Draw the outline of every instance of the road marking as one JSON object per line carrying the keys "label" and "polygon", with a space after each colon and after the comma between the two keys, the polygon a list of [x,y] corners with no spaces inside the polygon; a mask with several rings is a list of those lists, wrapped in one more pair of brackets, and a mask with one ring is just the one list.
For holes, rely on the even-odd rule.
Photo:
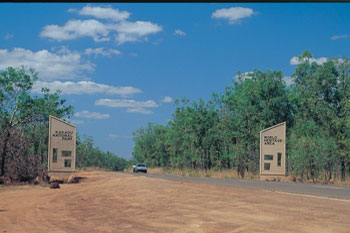
{"label": "road marking", "polygon": [[[307,197],[312,198],[325,199],[329,200],[338,201],[346,202],[350,203],[350,200],[348,199],[344,199],[329,197],[318,196],[305,194],[290,193],[286,192],[278,191],[271,191],[273,192],[283,194],[295,196]],[[266,191],[268,191],[267,189]]]}
{"label": "road marking", "polygon": [[342,190],[345,188],[339,187],[327,186],[323,186],[313,185],[312,187],[320,188],[329,189],[335,189]]}

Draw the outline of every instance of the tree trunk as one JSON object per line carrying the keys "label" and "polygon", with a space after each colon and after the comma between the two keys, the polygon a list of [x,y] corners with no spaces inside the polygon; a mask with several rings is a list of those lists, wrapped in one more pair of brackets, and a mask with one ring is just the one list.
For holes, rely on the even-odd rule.
{"label": "tree trunk", "polygon": [[5,153],[2,153],[2,161],[1,168],[1,172],[0,176],[4,176],[4,172],[5,160]]}
{"label": "tree trunk", "polygon": [[[329,174],[328,180],[329,182],[332,178],[332,162],[330,159],[328,162],[328,166]],[[331,153],[333,152],[329,151],[328,159],[329,158],[331,158]]]}
{"label": "tree trunk", "polygon": [[243,166],[240,166],[240,172],[239,172],[241,176],[242,180],[243,179],[245,174],[245,170]]}
{"label": "tree trunk", "polygon": [[10,136],[10,132],[11,131],[7,130],[6,135],[4,142],[2,157],[1,173],[0,176],[4,176],[5,174],[5,166],[7,154],[7,144]]}
{"label": "tree trunk", "polygon": [[212,166],[212,162],[210,156],[210,152],[207,148],[206,152],[207,151],[208,166],[209,171],[210,170]]}
{"label": "tree trunk", "polygon": [[341,180],[344,181],[345,179],[345,161],[343,155],[341,158]]}

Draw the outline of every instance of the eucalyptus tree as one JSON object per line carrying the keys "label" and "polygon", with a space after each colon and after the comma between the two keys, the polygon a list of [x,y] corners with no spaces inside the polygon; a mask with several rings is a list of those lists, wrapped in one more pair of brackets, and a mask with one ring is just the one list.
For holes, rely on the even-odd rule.
{"label": "eucalyptus tree", "polygon": [[[349,71],[350,63],[348,58],[340,59],[329,59],[323,63],[317,63],[309,51],[305,51],[297,57],[299,63],[293,75],[295,82],[294,89],[297,96],[297,109],[296,120],[301,124],[312,121],[322,130],[324,135],[328,140],[336,142],[336,149],[332,146],[328,147],[327,158],[322,166],[327,173],[327,179],[331,179],[333,170],[340,164],[341,168],[341,177],[345,179],[345,167],[349,160],[349,154],[346,149],[348,149],[350,144],[349,141],[350,130],[349,126],[350,96],[350,73]],[[315,151],[311,151],[310,157],[321,156]]]}
{"label": "eucalyptus tree", "polygon": [[350,172],[350,59],[345,57],[341,59],[329,59],[325,62],[318,62],[309,51],[305,51],[297,57],[298,64],[292,76],[293,84],[287,86],[282,71],[270,71],[264,72],[257,70],[247,73],[238,73],[232,85],[226,87],[223,94],[213,94],[213,100],[205,101],[201,99],[196,102],[184,98],[175,101],[176,109],[167,126],[150,125],[146,128],[138,130],[135,134],[134,158],[139,162],[144,161],[155,166],[171,166],[181,168],[207,169],[214,168],[236,168],[238,173],[243,177],[246,171],[257,172],[259,161],[259,134],[260,130],[285,121],[287,122],[287,143],[288,167],[290,171],[307,178],[315,179],[324,172],[325,179],[332,179],[334,171],[339,171],[343,180],[347,172]]}
{"label": "eucalyptus tree", "polygon": [[170,122],[169,141],[169,149],[176,167],[190,167],[196,169],[196,168],[209,169],[215,165],[219,155],[219,143],[217,137],[215,136],[216,132],[216,125],[219,121],[218,113],[212,101],[208,101],[207,104],[202,98],[197,102],[193,101],[191,102],[187,99],[183,98],[183,99],[174,101],[177,105],[175,112]]}
{"label": "eucalyptus tree", "polygon": [[[9,155],[9,142],[11,139],[11,131],[17,128],[26,129],[26,133],[31,130],[33,131],[40,124],[48,124],[48,116],[51,114],[59,117],[70,116],[73,110],[72,106],[64,106],[65,100],[59,98],[59,92],[52,94],[50,94],[48,89],[43,89],[43,97],[32,96],[30,92],[31,92],[33,85],[38,78],[38,73],[31,69],[9,67],[0,74],[0,108],[1,140],[0,146],[1,160],[1,171],[0,176],[5,175],[6,160]],[[41,141],[40,144],[48,142]]]}
{"label": "eucalyptus tree", "polygon": [[146,126],[148,127],[138,129],[137,131],[133,133],[135,144],[133,154],[133,158],[138,162],[143,162],[149,166],[169,166],[169,152],[167,148],[167,144],[168,128],[161,125],[150,123]]}
{"label": "eucalyptus tree", "polygon": [[238,171],[243,178],[244,171],[249,169],[253,172],[258,171],[259,151],[259,132],[263,129],[284,121],[291,122],[291,107],[288,98],[288,92],[282,73],[278,71],[271,71],[263,72],[259,70],[255,70],[250,73],[238,73],[237,77],[232,86],[226,87],[223,97],[223,102],[231,116],[232,124],[234,125],[236,142],[236,154],[235,158]]}

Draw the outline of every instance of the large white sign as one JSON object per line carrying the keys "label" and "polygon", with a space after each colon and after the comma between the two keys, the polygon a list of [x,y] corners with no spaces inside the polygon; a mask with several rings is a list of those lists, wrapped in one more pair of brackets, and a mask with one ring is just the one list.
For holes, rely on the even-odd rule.
{"label": "large white sign", "polygon": [[263,130],[260,133],[260,177],[269,176],[285,176],[286,172],[286,123],[285,122],[278,124]]}
{"label": "large white sign", "polygon": [[48,155],[48,172],[75,172],[76,150],[76,127],[60,119],[53,116],[49,116],[49,132]]}

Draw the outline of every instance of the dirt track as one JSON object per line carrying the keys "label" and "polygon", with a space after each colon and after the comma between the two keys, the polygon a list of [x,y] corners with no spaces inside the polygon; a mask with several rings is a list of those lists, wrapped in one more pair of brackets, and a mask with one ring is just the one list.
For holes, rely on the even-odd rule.
{"label": "dirt track", "polygon": [[198,184],[149,178],[118,173],[98,172],[87,172],[78,174],[88,179],[83,179],[80,184],[65,184],[58,190],[51,190],[47,188],[28,186],[20,188],[0,188],[0,233],[7,232],[350,232],[350,201],[258,190],[254,190],[232,187],[223,187],[205,184]]}

